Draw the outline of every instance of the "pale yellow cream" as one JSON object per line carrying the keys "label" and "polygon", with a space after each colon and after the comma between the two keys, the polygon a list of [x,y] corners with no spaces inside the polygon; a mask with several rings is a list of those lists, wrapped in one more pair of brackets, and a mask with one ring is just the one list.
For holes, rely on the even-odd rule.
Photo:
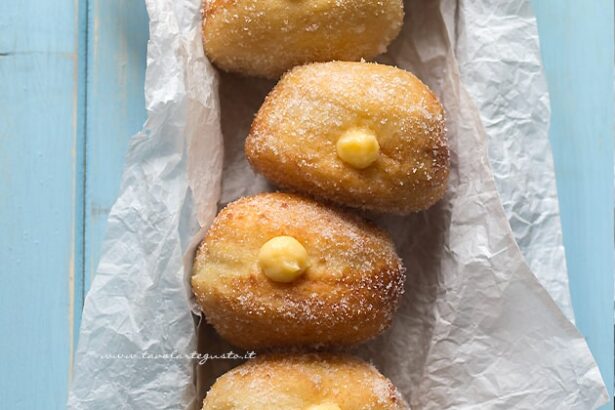
{"label": "pale yellow cream", "polygon": [[378,159],[380,151],[380,147],[377,139],[374,133],[367,129],[363,128],[352,128],[344,133],[338,140],[336,146],[338,157],[343,161],[353,167],[359,169],[363,169],[368,167]]}
{"label": "pale yellow cream", "polygon": [[309,259],[307,251],[301,243],[291,236],[277,236],[266,242],[260,249],[258,255],[258,263],[263,273],[270,279],[276,282],[289,283],[293,281],[303,274],[309,266]]}

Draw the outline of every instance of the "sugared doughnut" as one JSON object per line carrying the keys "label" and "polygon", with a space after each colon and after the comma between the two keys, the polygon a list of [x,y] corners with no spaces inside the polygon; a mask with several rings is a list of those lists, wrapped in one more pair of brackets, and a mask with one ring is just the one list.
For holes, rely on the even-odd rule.
{"label": "sugared doughnut", "polygon": [[196,252],[192,281],[193,291],[208,320],[223,338],[240,347],[255,349],[274,347],[324,345],[346,345],[364,341],[378,334],[390,324],[391,317],[403,288],[404,270],[391,241],[383,231],[353,215],[326,207],[312,200],[296,195],[281,193],[267,193],[241,199],[230,204],[219,213]]}
{"label": "sugared doughnut", "polygon": [[443,108],[429,88],[409,72],[393,67],[371,63],[331,62],[314,64],[298,67],[286,74],[268,96],[256,116],[245,145],[245,152],[252,165],[266,177],[278,185],[326,199],[343,205],[381,212],[404,214],[428,208],[443,196],[447,187],[449,164]]}
{"label": "sugared doughnut", "polygon": [[208,0],[204,9],[203,32],[205,50],[210,60],[223,70],[264,77],[275,78],[294,66],[317,61],[370,59],[386,51],[387,46],[399,33],[403,18],[403,4],[401,0],[235,0]]}
{"label": "sugared doughnut", "polygon": [[228,410],[232,409],[253,410],[403,410],[410,409],[393,384],[372,366],[358,359],[343,355],[319,354],[306,354],[302,355],[276,355],[259,357],[231,370],[219,378],[208,392],[203,404],[203,410]]}

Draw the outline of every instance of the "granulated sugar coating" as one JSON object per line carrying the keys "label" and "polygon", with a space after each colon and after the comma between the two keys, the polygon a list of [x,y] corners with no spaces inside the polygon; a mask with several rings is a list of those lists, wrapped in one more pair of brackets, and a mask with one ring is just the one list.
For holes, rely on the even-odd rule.
{"label": "granulated sugar coating", "polygon": [[304,410],[323,404],[335,405],[342,410],[405,410],[409,408],[393,384],[383,376],[372,366],[358,359],[343,355],[321,354],[300,354],[298,355],[275,355],[259,357],[232,370],[218,379],[208,393],[203,406],[203,410],[221,410],[225,409],[244,410],[266,409],[273,410]]}
{"label": "granulated sugar coating", "polygon": [[[246,155],[251,164],[268,179],[281,186],[329,200],[339,204],[381,212],[404,214],[428,208],[440,199],[446,191],[449,169],[449,161],[443,108],[429,88],[409,72],[392,67],[371,63],[332,62],[312,64],[298,67],[287,73],[268,96],[257,114],[245,144]],[[355,128],[366,129],[375,135],[380,147],[379,157],[366,169],[356,169],[338,158],[336,143],[344,133]]]}
{"label": "granulated sugar coating", "polygon": [[[333,209],[301,196],[282,193],[267,193],[241,199],[230,204],[220,212],[197,251],[193,269],[192,286],[198,302],[204,310],[207,319],[223,338],[235,345],[249,349],[259,349],[275,347],[349,345],[372,338],[385,329],[390,323],[404,284],[404,269],[391,241],[383,231],[353,215]],[[291,284],[270,281],[261,271],[257,262],[257,255],[261,246],[270,239],[282,235],[292,236],[304,246],[309,256],[309,269]]]}
{"label": "granulated sugar coating", "polygon": [[209,0],[205,6],[204,12],[203,33],[205,50],[211,61],[224,70],[263,77],[276,78],[292,67],[306,63],[336,60],[356,61],[362,58],[370,59],[386,51],[387,46],[399,33],[403,18],[403,5],[401,0],[240,0]]}

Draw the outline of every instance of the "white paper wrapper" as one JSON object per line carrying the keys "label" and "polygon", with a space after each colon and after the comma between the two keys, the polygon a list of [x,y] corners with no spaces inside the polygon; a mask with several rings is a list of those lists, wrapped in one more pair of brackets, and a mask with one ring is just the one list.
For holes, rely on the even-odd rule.
{"label": "white paper wrapper", "polygon": [[[547,135],[548,101],[538,54],[535,22],[526,0],[507,5],[488,0],[459,2],[420,0],[406,2],[407,20],[401,35],[381,60],[415,72],[437,93],[447,110],[452,166],[449,191],[445,199],[428,211],[408,217],[379,217],[375,219],[392,233],[409,271],[406,293],[390,331],[355,351],[373,362],[398,386],[414,409],[591,409],[607,401],[607,394],[586,344],[567,317],[572,318],[560,234],[556,196]],[[111,212],[103,255],[84,307],[76,367],[68,404],[70,409],[178,409],[199,408],[194,361],[190,357],[197,347],[188,279],[191,250],[215,215],[218,204],[269,188],[265,181],[250,170],[241,150],[252,116],[273,84],[264,80],[217,74],[203,55],[200,36],[200,0],[147,0],[151,28],[145,91],[149,118],[143,131],[132,140],[119,197]],[[232,363],[209,362],[200,368],[199,384],[211,382],[211,376]],[[207,329],[199,340],[201,349],[215,348]],[[525,263],[520,246],[536,275]]]}
{"label": "white paper wrapper", "polygon": [[[505,2],[494,0],[469,1],[458,1],[457,19],[446,26],[456,26],[456,35],[451,38],[462,82],[478,107],[488,138],[489,157],[498,192],[516,240],[530,268],[568,318],[574,321],[568,285],[568,280],[560,221],[554,169],[548,135],[550,113],[546,80],[543,75],[536,22],[529,2]],[[456,18],[448,9],[446,19],[451,20]]]}

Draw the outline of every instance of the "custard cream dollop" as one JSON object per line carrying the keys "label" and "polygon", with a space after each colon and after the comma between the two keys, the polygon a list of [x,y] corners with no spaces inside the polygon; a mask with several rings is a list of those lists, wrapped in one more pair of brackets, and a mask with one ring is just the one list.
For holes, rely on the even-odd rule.
{"label": "custard cream dollop", "polygon": [[352,128],[344,133],[338,140],[336,146],[338,157],[343,161],[353,167],[359,169],[364,169],[368,167],[378,159],[380,151],[380,147],[375,134],[368,129],[362,128]]}
{"label": "custard cream dollop", "polygon": [[258,263],[264,274],[270,279],[276,282],[289,283],[293,281],[303,274],[309,266],[309,259],[307,251],[299,241],[290,236],[277,236],[266,242],[260,249],[258,255]]}

